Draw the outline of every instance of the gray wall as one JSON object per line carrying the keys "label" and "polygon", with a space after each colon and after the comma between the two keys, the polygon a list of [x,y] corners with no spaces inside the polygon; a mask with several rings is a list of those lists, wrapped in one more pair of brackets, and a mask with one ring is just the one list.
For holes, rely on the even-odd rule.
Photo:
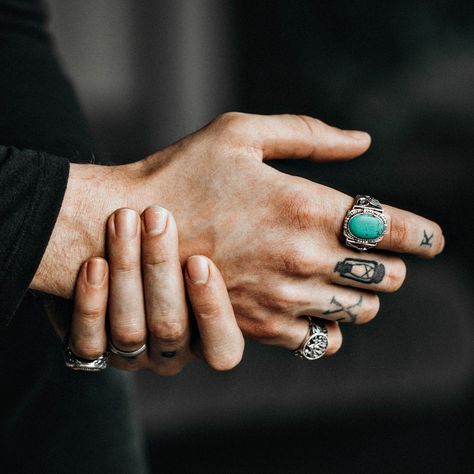
{"label": "gray wall", "polygon": [[51,29],[57,40],[57,45],[66,69],[76,86],[86,113],[93,126],[93,131],[113,161],[133,160],[153,151],[204,125],[220,112],[233,108],[234,57],[228,3],[217,0],[171,0],[161,1],[97,0],[48,0],[51,13]]}

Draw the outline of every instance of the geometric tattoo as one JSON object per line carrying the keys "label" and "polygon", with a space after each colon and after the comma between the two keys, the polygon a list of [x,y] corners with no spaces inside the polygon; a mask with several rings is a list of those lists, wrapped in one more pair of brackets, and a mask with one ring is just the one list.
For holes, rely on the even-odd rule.
{"label": "geometric tattoo", "polygon": [[339,273],[342,277],[354,280],[363,283],[380,283],[385,275],[385,268],[383,264],[380,264],[375,261],[351,258],[347,258],[342,262],[338,262],[334,270]]}
{"label": "geometric tattoo", "polygon": [[423,230],[424,234],[422,242],[420,243],[420,247],[423,246],[433,247],[432,246],[432,242],[434,235],[434,233],[432,233],[429,237],[428,235],[426,231],[427,230]]}
{"label": "geometric tattoo", "polygon": [[342,311],[347,315],[347,317],[343,316],[335,321],[341,321],[354,323],[357,319],[358,315],[354,313],[351,309],[362,306],[363,297],[361,295],[357,302],[351,305],[345,306],[338,301],[334,295],[330,303],[337,306],[337,309],[332,310],[328,310],[323,313],[323,315],[328,315],[338,313]]}

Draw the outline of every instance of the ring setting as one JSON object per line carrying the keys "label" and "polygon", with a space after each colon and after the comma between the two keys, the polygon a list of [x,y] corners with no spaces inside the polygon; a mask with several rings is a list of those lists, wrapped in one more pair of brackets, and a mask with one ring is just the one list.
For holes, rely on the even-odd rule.
{"label": "ring setting", "polygon": [[347,213],[343,223],[343,234],[346,240],[346,245],[361,251],[365,251],[376,246],[383,238],[387,231],[388,223],[382,207],[378,200],[372,197],[365,195],[357,195],[353,206]]}
{"label": "ring setting", "polygon": [[316,360],[324,356],[327,350],[329,343],[328,333],[327,329],[323,324],[319,324],[311,318],[308,318],[309,325],[308,336],[301,346],[301,347],[291,352],[293,356],[303,359],[312,360]]}

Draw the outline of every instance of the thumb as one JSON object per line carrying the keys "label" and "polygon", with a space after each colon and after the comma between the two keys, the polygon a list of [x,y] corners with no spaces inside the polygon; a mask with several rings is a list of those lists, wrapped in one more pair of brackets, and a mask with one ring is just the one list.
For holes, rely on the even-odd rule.
{"label": "thumb", "polygon": [[317,119],[303,115],[258,115],[234,113],[231,126],[236,128],[242,145],[256,150],[262,159],[305,158],[317,161],[347,160],[359,156],[369,148],[371,141],[370,135],[365,132],[349,130],[343,130],[329,125]]}

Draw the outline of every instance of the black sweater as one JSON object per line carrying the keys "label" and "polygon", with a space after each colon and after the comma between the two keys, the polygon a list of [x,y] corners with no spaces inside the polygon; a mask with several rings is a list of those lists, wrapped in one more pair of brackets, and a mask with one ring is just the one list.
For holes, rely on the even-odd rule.
{"label": "black sweater", "polygon": [[88,162],[96,151],[72,88],[58,64],[51,39],[46,31],[44,7],[39,0],[0,0],[0,329],[0,367],[1,383],[0,426],[0,472],[120,472],[141,473],[145,471],[144,460],[130,409],[130,383],[128,375],[110,368],[95,374],[78,373],[65,368],[61,352],[61,343],[54,333],[45,313],[41,298],[27,289],[41,260],[57,218],[67,183],[70,162]]}
{"label": "black sweater", "polygon": [[53,51],[51,41],[45,29],[45,16],[40,2],[1,0],[0,5],[0,106],[0,322],[2,327],[8,323],[21,302],[40,262],[55,223],[62,201],[68,177],[69,161],[86,161],[92,149],[92,143],[72,89],[61,70]]}

